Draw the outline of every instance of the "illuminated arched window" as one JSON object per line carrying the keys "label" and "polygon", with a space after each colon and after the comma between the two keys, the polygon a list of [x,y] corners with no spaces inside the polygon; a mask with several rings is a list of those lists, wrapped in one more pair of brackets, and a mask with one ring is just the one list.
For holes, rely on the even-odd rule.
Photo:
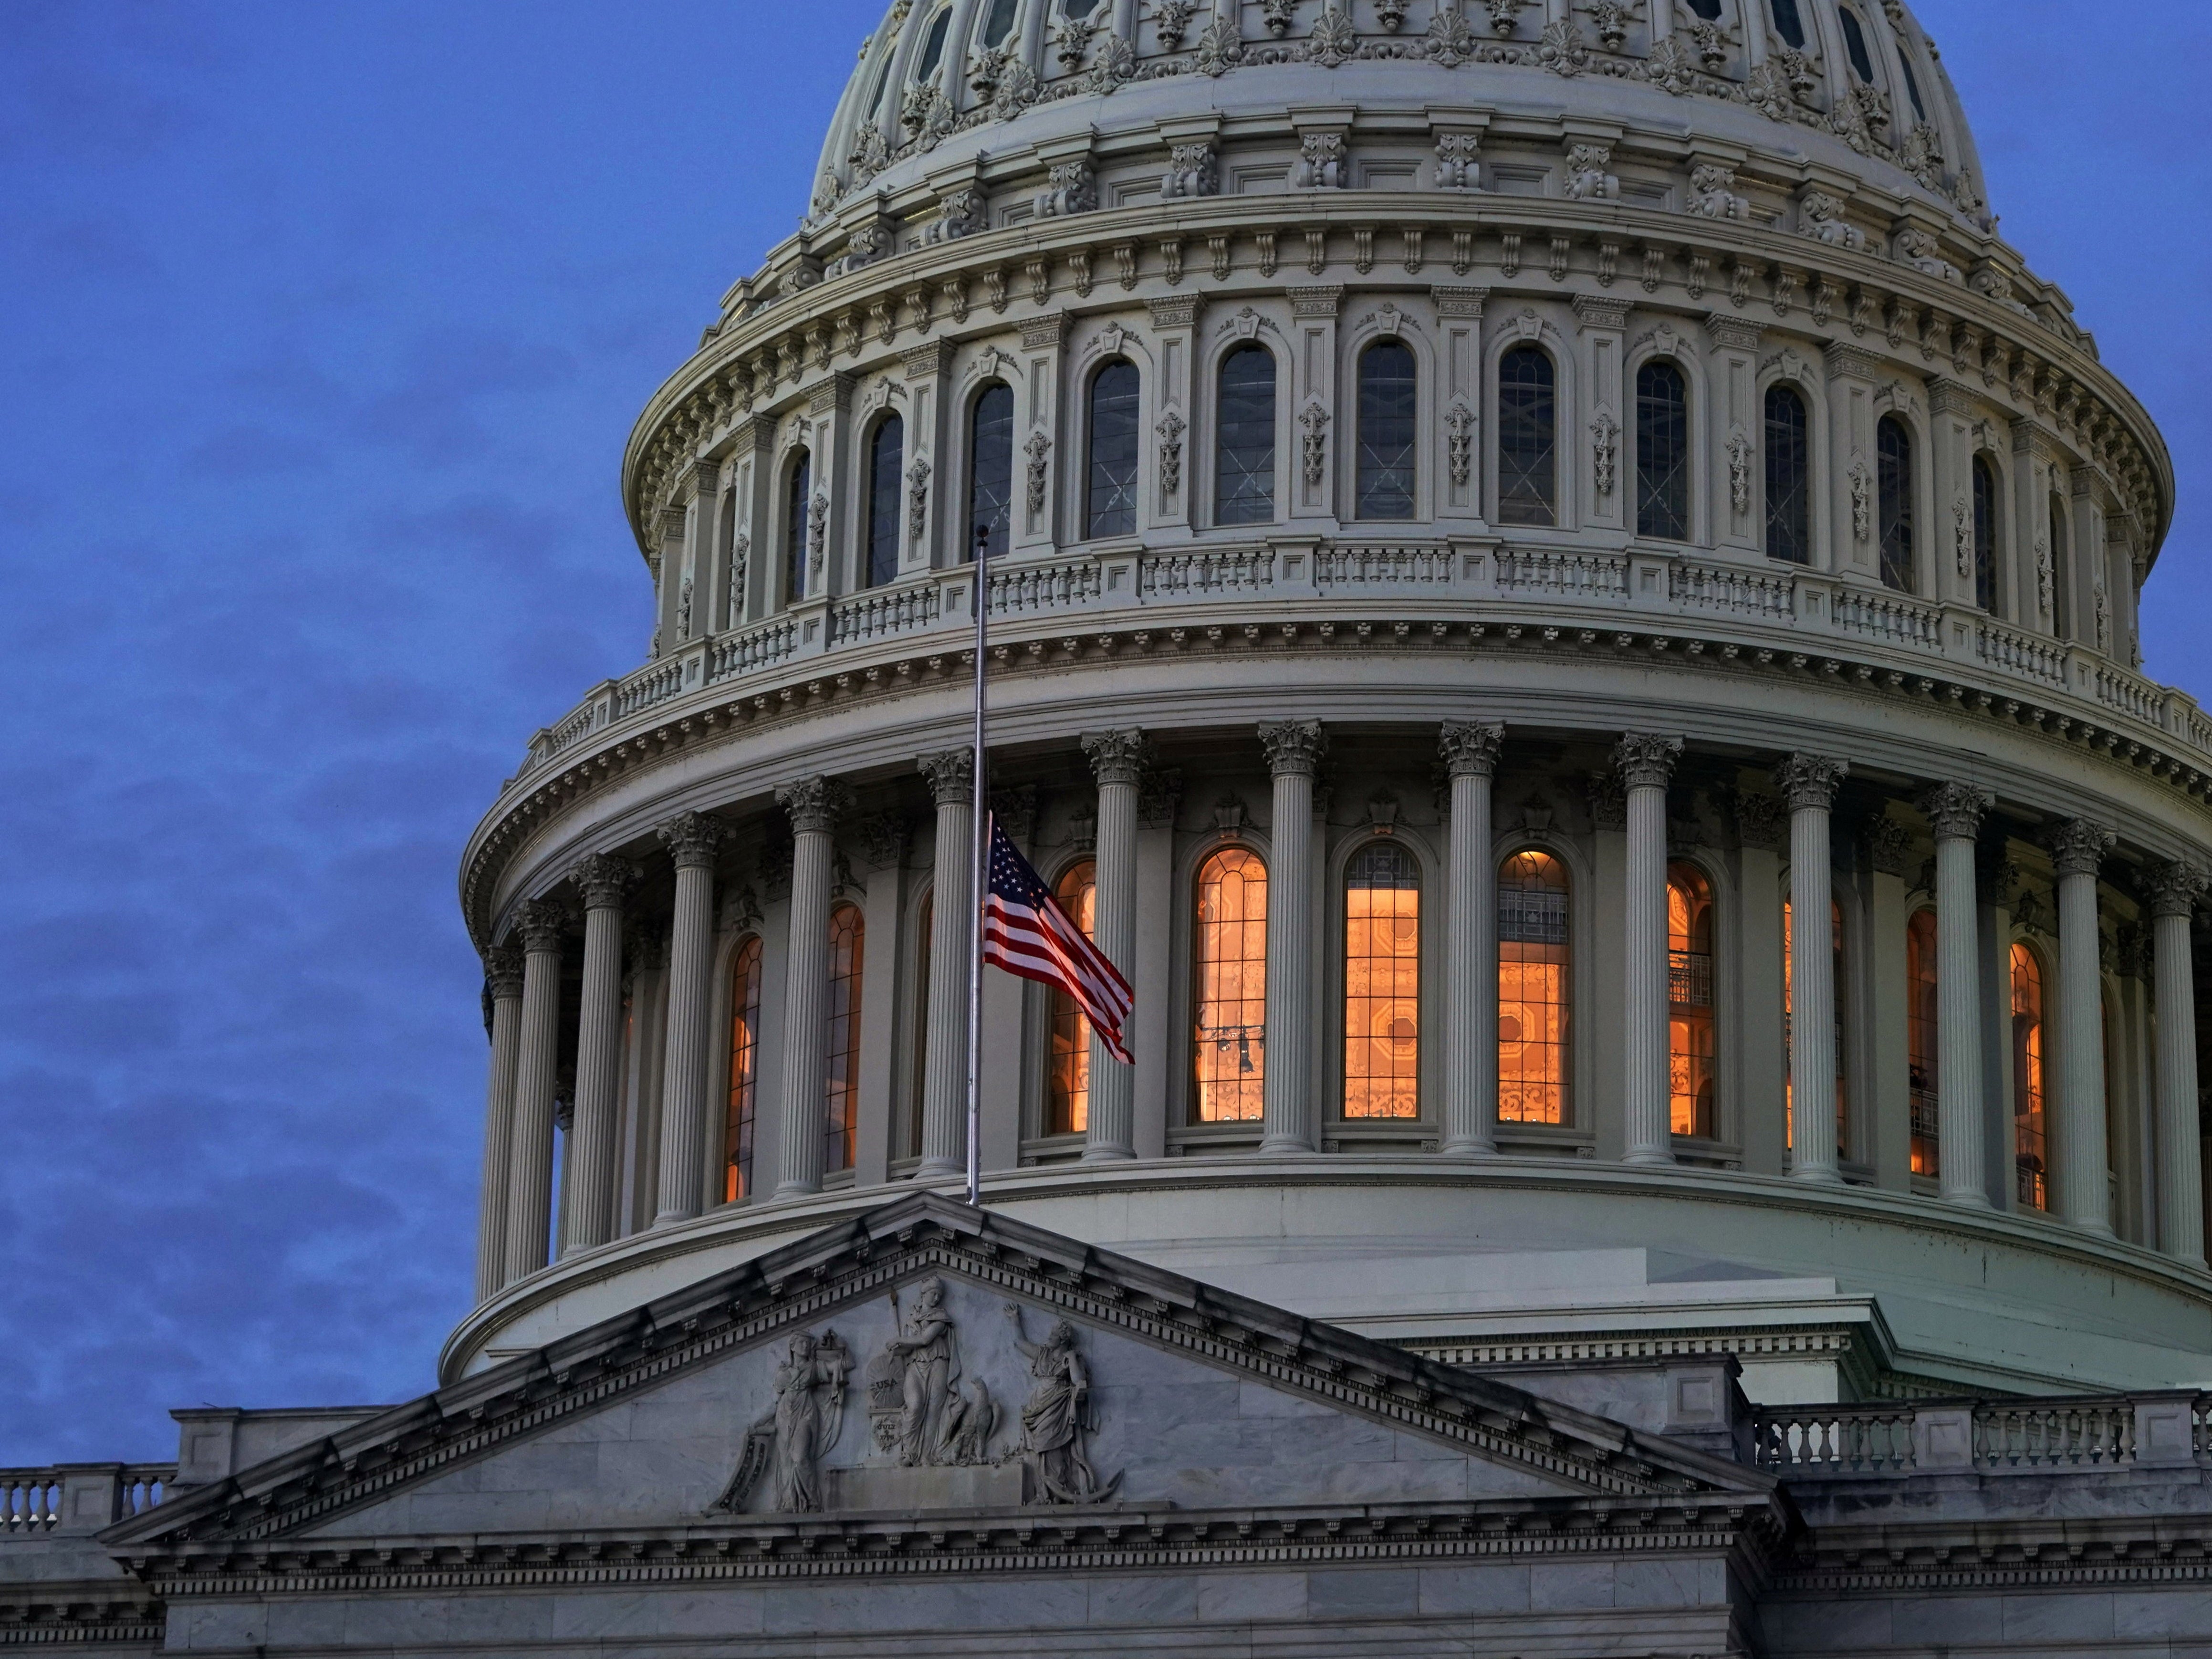
{"label": "illuminated arched window", "polygon": [[959,556],[963,563],[974,558],[981,531],[988,530],[988,557],[997,559],[1009,551],[1012,510],[1015,401],[1012,390],[1003,383],[995,383],[983,389],[973,405],[970,430],[968,531]]}
{"label": "illuminated arched window", "polygon": [[[1832,902],[1832,994],[1834,1003],[1837,1145],[1839,1157],[1847,1153],[1848,1139],[1846,1050],[1844,1032],[1844,1000],[1846,982],[1843,913],[1840,902]],[[1785,896],[1784,906],[1784,1114],[1785,1146],[1794,1150],[1794,904]]]}
{"label": "illuminated arched window", "polygon": [[1118,359],[1106,364],[1095,375],[1091,384],[1089,447],[1086,483],[1086,535],[1091,538],[1130,535],[1135,531],[1139,447],[1140,385],[1138,371],[1131,362]]}
{"label": "illuminated arched window", "polygon": [[1391,841],[1377,841],[1356,854],[1346,872],[1345,899],[1344,1109],[1346,1119],[1413,1118],[1419,1115],[1420,890],[1418,870],[1412,854]]}
{"label": "illuminated arched window", "polygon": [[1229,847],[1207,858],[1198,876],[1194,929],[1194,1115],[1198,1122],[1256,1121],[1262,1116],[1266,1027],[1267,871],[1258,856],[1245,848]]}
{"label": "illuminated arched window", "polygon": [[1551,527],[1555,522],[1556,459],[1556,376],[1551,357],[1534,346],[1519,346],[1504,354],[1498,367],[1498,520],[1503,524]]}
{"label": "illuminated arched window", "polygon": [[785,501],[786,580],[785,602],[793,604],[805,597],[809,555],[812,487],[810,453],[801,449],[789,465]]}
{"label": "illuminated arched window", "polygon": [[751,1194],[761,1013],[763,942],[757,935],[743,942],[732,965],[731,1054],[725,1139],[725,1202],[734,1202]]}
{"label": "illuminated arched window", "polygon": [[834,909],[830,922],[830,983],[825,1036],[826,1144],[824,1170],[832,1172],[854,1167],[856,1152],[865,924],[860,909],[847,903]]}
{"label": "illuminated arched window", "polygon": [[1916,585],[1913,459],[1911,438],[1903,422],[1893,416],[1885,417],[1877,424],[1878,510],[1881,579],[1886,585],[1900,592],[1913,592]]}
{"label": "illuminated arched window", "polygon": [[1713,898],[1710,882],[1695,865],[1677,862],[1668,870],[1670,1115],[1673,1133],[1712,1139],[1716,1133],[1715,1093],[1716,1021],[1713,941]]}
{"label": "illuminated arched window", "polygon": [[2048,1139],[2045,1110],[2046,1080],[2045,992],[2042,964],[2027,945],[2014,944],[2010,953],[2010,975],[2017,1199],[2021,1206],[2047,1210],[2049,1200]]}
{"label": "illuminated arched window", "polygon": [[895,413],[878,423],[870,445],[866,586],[885,586],[896,579],[900,560],[902,522],[903,422]]}
{"label": "illuminated arched window", "polygon": [[[1090,1029],[1071,994],[1056,988],[1049,992],[1050,1047],[1046,1132],[1051,1135],[1086,1132],[1090,1074]],[[1096,934],[1096,863],[1085,860],[1068,868],[1055,884],[1054,898],[1089,939]]]}
{"label": "illuminated arched window", "polygon": [[1376,342],[1361,355],[1358,366],[1358,414],[1356,516],[1362,520],[1406,520],[1414,517],[1418,432],[1418,376],[1413,354],[1401,340],[1390,339]]}
{"label": "illuminated arched window", "polygon": [[1911,1170],[1931,1178],[1939,1174],[1937,1079],[1939,1032],[1936,917],[1932,911],[1916,912],[1908,925],[1906,945],[1907,1020]]}
{"label": "illuminated arched window", "polygon": [[1672,362],[1656,359],[1644,364],[1637,374],[1636,468],[1638,492],[1637,531],[1639,535],[1657,539],[1686,541],[1690,533],[1690,435],[1687,383],[1681,370]]}
{"label": "illuminated arched window", "polygon": [[1560,860],[1540,850],[1527,849],[1508,857],[1501,866],[1498,885],[1499,1113],[1502,1121],[1560,1125],[1569,1121],[1571,1094],[1571,891],[1568,872]]}
{"label": "illuminated arched window", "polygon": [[1216,522],[1223,526],[1272,523],[1275,517],[1277,368],[1273,354],[1262,345],[1239,346],[1223,360],[1218,374],[1218,397],[1216,420]]}
{"label": "illuminated arched window", "polygon": [[1765,549],[1768,557],[1803,565],[1812,562],[1810,517],[1811,450],[1806,402],[1793,386],[1778,384],[1769,388],[1765,399]]}

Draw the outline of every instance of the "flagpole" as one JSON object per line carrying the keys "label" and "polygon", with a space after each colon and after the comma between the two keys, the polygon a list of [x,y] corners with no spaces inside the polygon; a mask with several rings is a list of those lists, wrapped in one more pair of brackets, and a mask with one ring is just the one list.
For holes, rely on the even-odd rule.
{"label": "flagpole", "polygon": [[973,756],[973,913],[970,916],[966,1147],[967,1203],[980,1207],[980,1159],[982,948],[984,907],[988,889],[988,852],[992,827],[988,793],[986,749],[988,614],[988,563],[992,526],[988,520],[977,526],[973,607],[975,624]]}

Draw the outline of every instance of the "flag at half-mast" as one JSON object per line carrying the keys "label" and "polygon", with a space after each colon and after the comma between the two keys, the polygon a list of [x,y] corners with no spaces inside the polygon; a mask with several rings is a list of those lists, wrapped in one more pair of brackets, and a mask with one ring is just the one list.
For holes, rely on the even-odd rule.
{"label": "flag at half-mast", "polygon": [[1123,1064],[1133,1064],[1122,1033],[1134,1001],[1127,979],[1087,938],[993,818],[990,828],[987,890],[983,912],[984,960],[1017,975],[1056,987],[1067,993],[1107,1048]]}

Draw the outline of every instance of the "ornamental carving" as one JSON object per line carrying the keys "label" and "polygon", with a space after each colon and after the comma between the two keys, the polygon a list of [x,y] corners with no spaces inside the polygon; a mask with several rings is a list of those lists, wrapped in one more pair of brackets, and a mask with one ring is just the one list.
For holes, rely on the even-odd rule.
{"label": "ornamental carving", "polygon": [[1676,737],[1647,733],[1628,733],[1620,739],[1613,752],[1613,765],[1626,789],[1666,788],[1685,748],[1685,739]]}
{"label": "ornamental carving", "polygon": [[927,527],[929,499],[928,486],[932,473],[932,463],[925,457],[918,457],[908,474],[908,527],[909,544],[919,544]]}
{"label": "ornamental carving", "polygon": [[1184,436],[1188,425],[1176,410],[1170,409],[1157,425],[1156,431],[1159,439],[1158,474],[1161,490],[1164,496],[1177,496],[1181,490]]}
{"label": "ornamental carving", "polygon": [[752,1493],[766,1477],[769,1483],[764,1509],[772,1513],[813,1513],[823,1510],[822,1462],[840,1440],[852,1357],[833,1329],[817,1338],[805,1332],[794,1335],[774,1374],[775,1405],[749,1428],[736,1472],[709,1511],[742,1513],[749,1509]]}
{"label": "ornamental carving", "polygon": [[1475,57],[1478,44],[1470,25],[1459,9],[1439,6],[1428,31],[1425,45],[1430,59],[1447,68],[1455,68]]}
{"label": "ornamental carving", "polygon": [[1865,835],[1870,862],[1877,872],[1902,878],[1907,876],[1911,836],[1905,825],[1885,815],[1872,817],[1866,824]]}
{"label": "ornamental carving", "polygon": [[1270,34],[1278,39],[1285,38],[1294,21],[1297,0],[1261,0],[1265,26]]}
{"label": "ornamental carving", "polygon": [[1854,536],[1858,543],[1866,543],[1872,538],[1872,475],[1863,456],[1855,459],[1849,474]]}
{"label": "ornamental carving", "polygon": [[512,933],[521,939],[526,954],[561,954],[568,925],[568,913],[559,905],[545,899],[526,901],[514,908],[512,922]]}
{"label": "ornamental carving", "polygon": [[925,244],[935,245],[958,240],[988,228],[987,200],[981,191],[971,187],[957,191],[943,199],[938,216],[923,234]]}
{"label": "ornamental carving", "polygon": [[1588,781],[1588,801],[1594,828],[1601,831],[1618,832],[1625,830],[1626,823],[1626,796],[1620,775],[1613,770],[1592,774]]}
{"label": "ornamental carving", "polygon": [[498,945],[486,950],[483,955],[486,993],[493,1000],[520,998],[523,989],[525,957],[522,951],[512,946]]}
{"label": "ornamental carving", "polygon": [[1273,776],[1313,776],[1328,746],[1326,732],[1319,720],[1271,722],[1260,726],[1258,735]]}
{"label": "ornamental carving", "polygon": [[1211,141],[1172,146],[1168,168],[1163,177],[1160,194],[1163,199],[1192,199],[1214,197],[1219,193],[1218,151]]}
{"label": "ornamental carving", "polygon": [[733,537],[729,564],[728,611],[728,626],[734,628],[742,623],[749,575],[749,563],[751,544],[749,534],[740,530]]}
{"label": "ornamental carving", "polygon": [[1034,515],[1045,512],[1048,496],[1048,459],[1053,446],[1051,438],[1040,429],[1032,433],[1023,449],[1027,459],[1027,501],[1029,512]]}
{"label": "ornamental carving", "polygon": [[1335,68],[1353,57],[1358,50],[1358,34],[1349,19],[1332,7],[1327,7],[1315,24],[1306,45],[1309,59],[1328,68]]}
{"label": "ornamental carving", "polygon": [[850,789],[839,781],[819,775],[777,788],[775,799],[786,812],[793,835],[832,833],[837,820],[849,810],[852,798]]}
{"label": "ornamental carving", "polygon": [[1595,488],[1600,497],[1609,496],[1615,488],[1620,433],[1619,422],[1609,410],[1601,409],[1591,423]]}
{"label": "ornamental carving", "polygon": [[656,827],[656,836],[669,852],[678,869],[710,868],[729,831],[720,820],[696,811],[684,813]]}
{"label": "ornamental carving", "polygon": [[1375,10],[1378,25],[1387,33],[1395,34],[1401,30],[1408,7],[1408,0],[1376,0]]}
{"label": "ornamental carving", "polygon": [[2052,612],[2054,594],[2054,570],[2051,544],[2048,537],[2039,536],[2035,542],[2035,553],[2039,615],[2046,617]]}
{"label": "ornamental carving", "polygon": [[1199,73],[1216,79],[1244,61],[1244,50],[1240,28],[1233,15],[1221,15],[1201,35],[1194,62]]}
{"label": "ornamental carving", "polygon": [[1942,258],[1940,254],[1940,245],[1931,234],[1909,228],[1899,233],[1895,240],[1896,257],[1899,261],[1923,274],[1941,281],[1956,283],[1963,280],[1959,268]]}
{"label": "ornamental carving", "polygon": [[2113,833],[2086,819],[2077,818],[2047,829],[2043,837],[2043,844],[2051,855],[2055,869],[2062,878],[2095,878],[2117,838]]}
{"label": "ornamental carving", "polygon": [[1349,185],[1349,166],[1346,137],[1337,133],[1307,134],[1302,141],[1300,159],[1292,170],[1290,181],[1293,188],[1305,190],[1344,189]]}
{"label": "ornamental carving", "polygon": [[1036,198],[1035,212],[1037,218],[1067,216],[1091,212],[1099,207],[1096,170],[1086,159],[1053,165],[1048,174],[1048,188]]}
{"label": "ornamental carving", "polygon": [[1698,88],[1697,71],[1689,53],[1678,38],[1671,35],[1653,46],[1645,65],[1648,78],[1674,96],[1682,96]]}
{"label": "ornamental carving", "polygon": [[1751,216],[1748,199],[1734,192],[1735,169],[1714,164],[1705,164],[1692,169],[1691,191],[1685,210],[1693,216],[1723,221],[1747,222]]}
{"label": "ornamental carving", "polygon": [[2144,896],[2154,918],[2190,918],[2212,884],[2212,877],[2200,867],[2182,861],[2153,867],[2141,878]]}
{"label": "ornamental carving", "polygon": [[1504,746],[1504,727],[1500,724],[1446,722],[1441,729],[1440,750],[1449,776],[1492,778]]}
{"label": "ornamental carving", "polygon": [[1577,25],[1567,18],[1547,23],[1531,57],[1535,64],[1570,79],[1586,69],[1592,59],[1589,50]]}
{"label": "ornamental carving", "polygon": [[1743,430],[1740,428],[1733,430],[1727,445],[1730,478],[1730,496],[1735,513],[1739,518],[1748,514],[1752,507],[1751,465],[1753,455],[1753,445]]}
{"label": "ornamental carving", "polygon": [[1097,14],[1082,17],[1071,17],[1063,14],[1054,23],[1053,31],[1055,58],[1064,73],[1073,74],[1079,69],[1088,55],[1093,37],[1104,20]]}
{"label": "ornamental carving", "polygon": [[819,592],[825,562],[827,519],[830,503],[827,492],[817,489],[810,506],[808,518],[808,574],[807,588],[810,592]]}
{"label": "ornamental carving", "polygon": [[1793,812],[1808,810],[1830,811],[1850,769],[1847,762],[1799,751],[1788,757],[1775,770],[1774,781]]}
{"label": "ornamental carving", "polygon": [[1465,489],[1470,485],[1473,471],[1474,438],[1477,422],[1474,412],[1466,402],[1455,402],[1445,418],[1449,446],[1449,468],[1452,483],[1456,488]]}
{"label": "ornamental carving", "polygon": [[1115,786],[1134,787],[1139,783],[1149,757],[1148,745],[1142,732],[1135,729],[1085,733],[1079,739],[1080,748],[1091,764],[1096,781],[1101,788]]}
{"label": "ornamental carving", "polygon": [[1730,42],[1727,32],[1718,22],[1702,19],[1694,19],[1688,23],[1689,33],[1696,46],[1699,59],[1707,70],[1717,72],[1726,65],[1729,56]]}
{"label": "ornamental carving", "polygon": [[934,805],[940,809],[952,805],[972,805],[974,798],[974,752],[971,746],[934,752],[918,758],[917,769],[925,775]]}
{"label": "ornamental carving", "polygon": [[1197,0],[1154,0],[1152,13],[1157,39],[1161,46],[1170,50],[1178,49],[1182,46],[1190,20],[1197,9]]}
{"label": "ornamental carving", "polygon": [[1633,6],[1620,0],[1597,0],[1590,8],[1599,43],[1608,52],[1619,52],[1625,44],[1629,25],[1633,16]]}
{"label": "ornamental carving", "polygon": [[1923,814],[1928,817],[1937,840],[1972,840],[1978,833],[1981,822],[1993,804],[1993,797],[1978,787],[1954,781],[1939,785],[1923,794],[1918,804]]}
{"label": "ornamental carving", "polygon": [[1562,194],[1575,201],[1615,199],[1620,196],[1619,178],[1605,171],[1612,154],[1610,145],[1576,143],[1569,147]]}
{"label": "ornamental carving", "polygon": [[1309,488],[1320,488],[1326,477],[1327,453],[1327,431],[1332,417],[1319,401],[1310,402],[1298,417],[1303,431],[1304,478]]}
{"label": "ornamental carving", "polygon": [[1033,1387],[1022,1409],[1019,1454],[1027,1469],[1030,1486],[1037,1500],[1050,1505],[1092,1504],[1109,1499],[1121,1484],[1121,1473],[1102,1482],[1088,1458],[1088,1437],[1097,1427],[1088,1371],[1074,1328],[1066,1319],[1055,1321],[1040,1344],[1027,1341],[1020,1306],[1009,1301],[1005,1305],[1017,1348],[1028,1363]]}
{"label": "ornamental carving", "polygon": [[1469,191],[1479,190],[1479,166],[1480,135],[1469,133],[1449,133],[1439,136],[1437,144],[1437,161],[1433,180],[1440,189]]}
{"label": "ornamental carving", "polygon": [[1815,190],[1808,191],[1800,204],[1801,234],[1827,245],[1857,251],[1864,249],[1866,240],[1864,233],[1844,218],[1844,204],[1824,191]]}
{"label": "ornamental carving", "polygon": [[1519,10],[1528,0],[1481,0],[1489,14],[1493,33],[1500,38],[1510,36],[1516,27]]}
{"label": "ornamental carving", "polygon": [[1788,809],[1779,798],[1764,793],[1738,792],[1733,799],[1734,817],[1740,844],[1747,848],[1774,850],[1781,847],[1786,836]]}
{"label": "ornamental carving", "polygon": [[586,909],[620,909],[629,889],[636,884],[640,875],[636,866],[627,860],[605,854],[591,855],[579,861],[570,871],[570,878],[582,897]]}

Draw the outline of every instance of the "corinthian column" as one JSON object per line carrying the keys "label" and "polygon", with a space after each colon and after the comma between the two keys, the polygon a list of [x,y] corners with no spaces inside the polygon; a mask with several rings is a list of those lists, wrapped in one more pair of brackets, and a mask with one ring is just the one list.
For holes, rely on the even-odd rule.
{"label": "corinthian column", "polygon": [[2161,1252],[2190,1267],[2205,1266],[2191,921],[2194,909],[2208,887],[2207,872],[2188,864],[2172,864],[2151,872],[2147,891],[2154,921],[2158,1046],[2156,1060],[2159,1247]]}
{"label": "corinthian column", "polygon": [[548,1261],[563,935],[568,919],[558,905],[536,900],[518,907],[514,926],[525,941],[525,963],[507,1207],[505,1279],[508,1284],[544,1268]]}
{"label": "corinthian column", "polygon": [[2058,876],[2060,944],[2060,1085],[2057,1125],[2059,1155],[2056,1161],[2060,1214],[2069,1222],[2094,1233],[2111,1234],[2098,886],[2099,870],[2115,838],[2110,832],[2080,818],[2053,829],[2045,838]]}
{"label": "corinthian column", "polygon": [[1310,1061],[1313,1034],[1312,979],[1314,935],[1311,896],[1313,859],[1312,802],[1315,772],[1328,744],[1318,720],[1264,724],[1258,732],[1273,777],[1272,867],[1269,872],[1266,985],[1266,1058],[1263,1091],[1263,1152],[1291,1154],[1316,1151],[1317,1142]]}
{"label": "corinthian column", "polygon": [[[1134,967],[1136,889],[1136,840],[1140,786],[1147,750],[1141,731],[1125,730],[1087,734],[1079,740],[1097,781],[1098,799],[1096,841],[1095,945],[1127,977]],[[1134,1159],[1134,1070],[1115,1057],[1094,1032],[1090,1035],[1090,1085],[1085,1163],[1111,1163]]]}
{"label": "corinthian column", "polygon": [[605,1243],[613,1235],[616,1132],[620,1081],[622,1003],[622,939],[624,896],[639,874],[635,866],[617,858],[596,854],[580,862],[571,877],[585,903],[585,945],[574,1109],[563,1171],[564,1198],[562,1255],[565,1256]]}
{"label": "corinthian column", "polygon": [[974,889],[974,750],[964,747],[922,757],[919,763],[935,802],[936,819],[921,1156],[917,1178],[925,1181],[961,1176],[965,1171],[969,960],[976,897]]}
{"label": "corinthian column", "polygon": [[1838,1140],[1830,811],[1849,767],[1843,762],[1802,752],[1792,755],[1778,769],[1774,777],[1791,811],[1791,1110],[1793,1179],[1823,1184],[1840,1184]]}
{"label": "corinthian column", "polygon": [[524,979],[524,957],[518,949],[497,945],[484,952],[485,981],[491,1010],[490,1052],[487,1095],[476,1290],[478,1304],[495,1295],[505,1281],[506,1232]]}
{"label": "corinthian column", "polygon": [[1992,799],[1978,787],[1954,782],[1939,786],[1924,795],[1919,804],[1934,832],[1936,851],[1938,1018],[1937,1042],[1938,1155],[1942,1194],[1946,1200],[1973,1207],[1990,1208],[1985,1176],[1980,996],[1979,917],[1977,906],[1976,838]]}
{"label": "corinthian column", "polygon": [[1685,746],[1680,738],[1632,733],[1622,738],[1613,757],[1626,796],[1626,853],[1623,954],[1626,1162],[1668,1165],[1674,1162],[1669,1104],[1668,977],[1670,963],[1667,902],[1666,789]]}
{"label": "corinthian column", "polygon": [[1496,867],[1492,857],[1492,782],[1504,738],[1503,726],[1446,723],[1440,743],[1450,783],[1444,978],[1444,1074],[1442,1152],[1448,1156],[1492,1156],[1496,1151],[1498,1096]]}
{"label": "corinthian column", "polygon": [[826,1105],[826,1031],[830,962],[829,923],[831,896],[834,826],[850,799],[842,785],[826,776],[817,775],[778,789],[776,798],[789,817],[794,836],[782,1062],[778,1198],[799,1197],[820,1191],[825,1162]]}
{"label": "corinthian column", "polygon": [[708,1097],[714,918],[714,863],[727,831],[719,819],[689,811],[659,827],[656,832],[676,864],[676,888],[671,939],[656,1227],[672,1224],[696,1217],[703,1208],[707,1175]]}

